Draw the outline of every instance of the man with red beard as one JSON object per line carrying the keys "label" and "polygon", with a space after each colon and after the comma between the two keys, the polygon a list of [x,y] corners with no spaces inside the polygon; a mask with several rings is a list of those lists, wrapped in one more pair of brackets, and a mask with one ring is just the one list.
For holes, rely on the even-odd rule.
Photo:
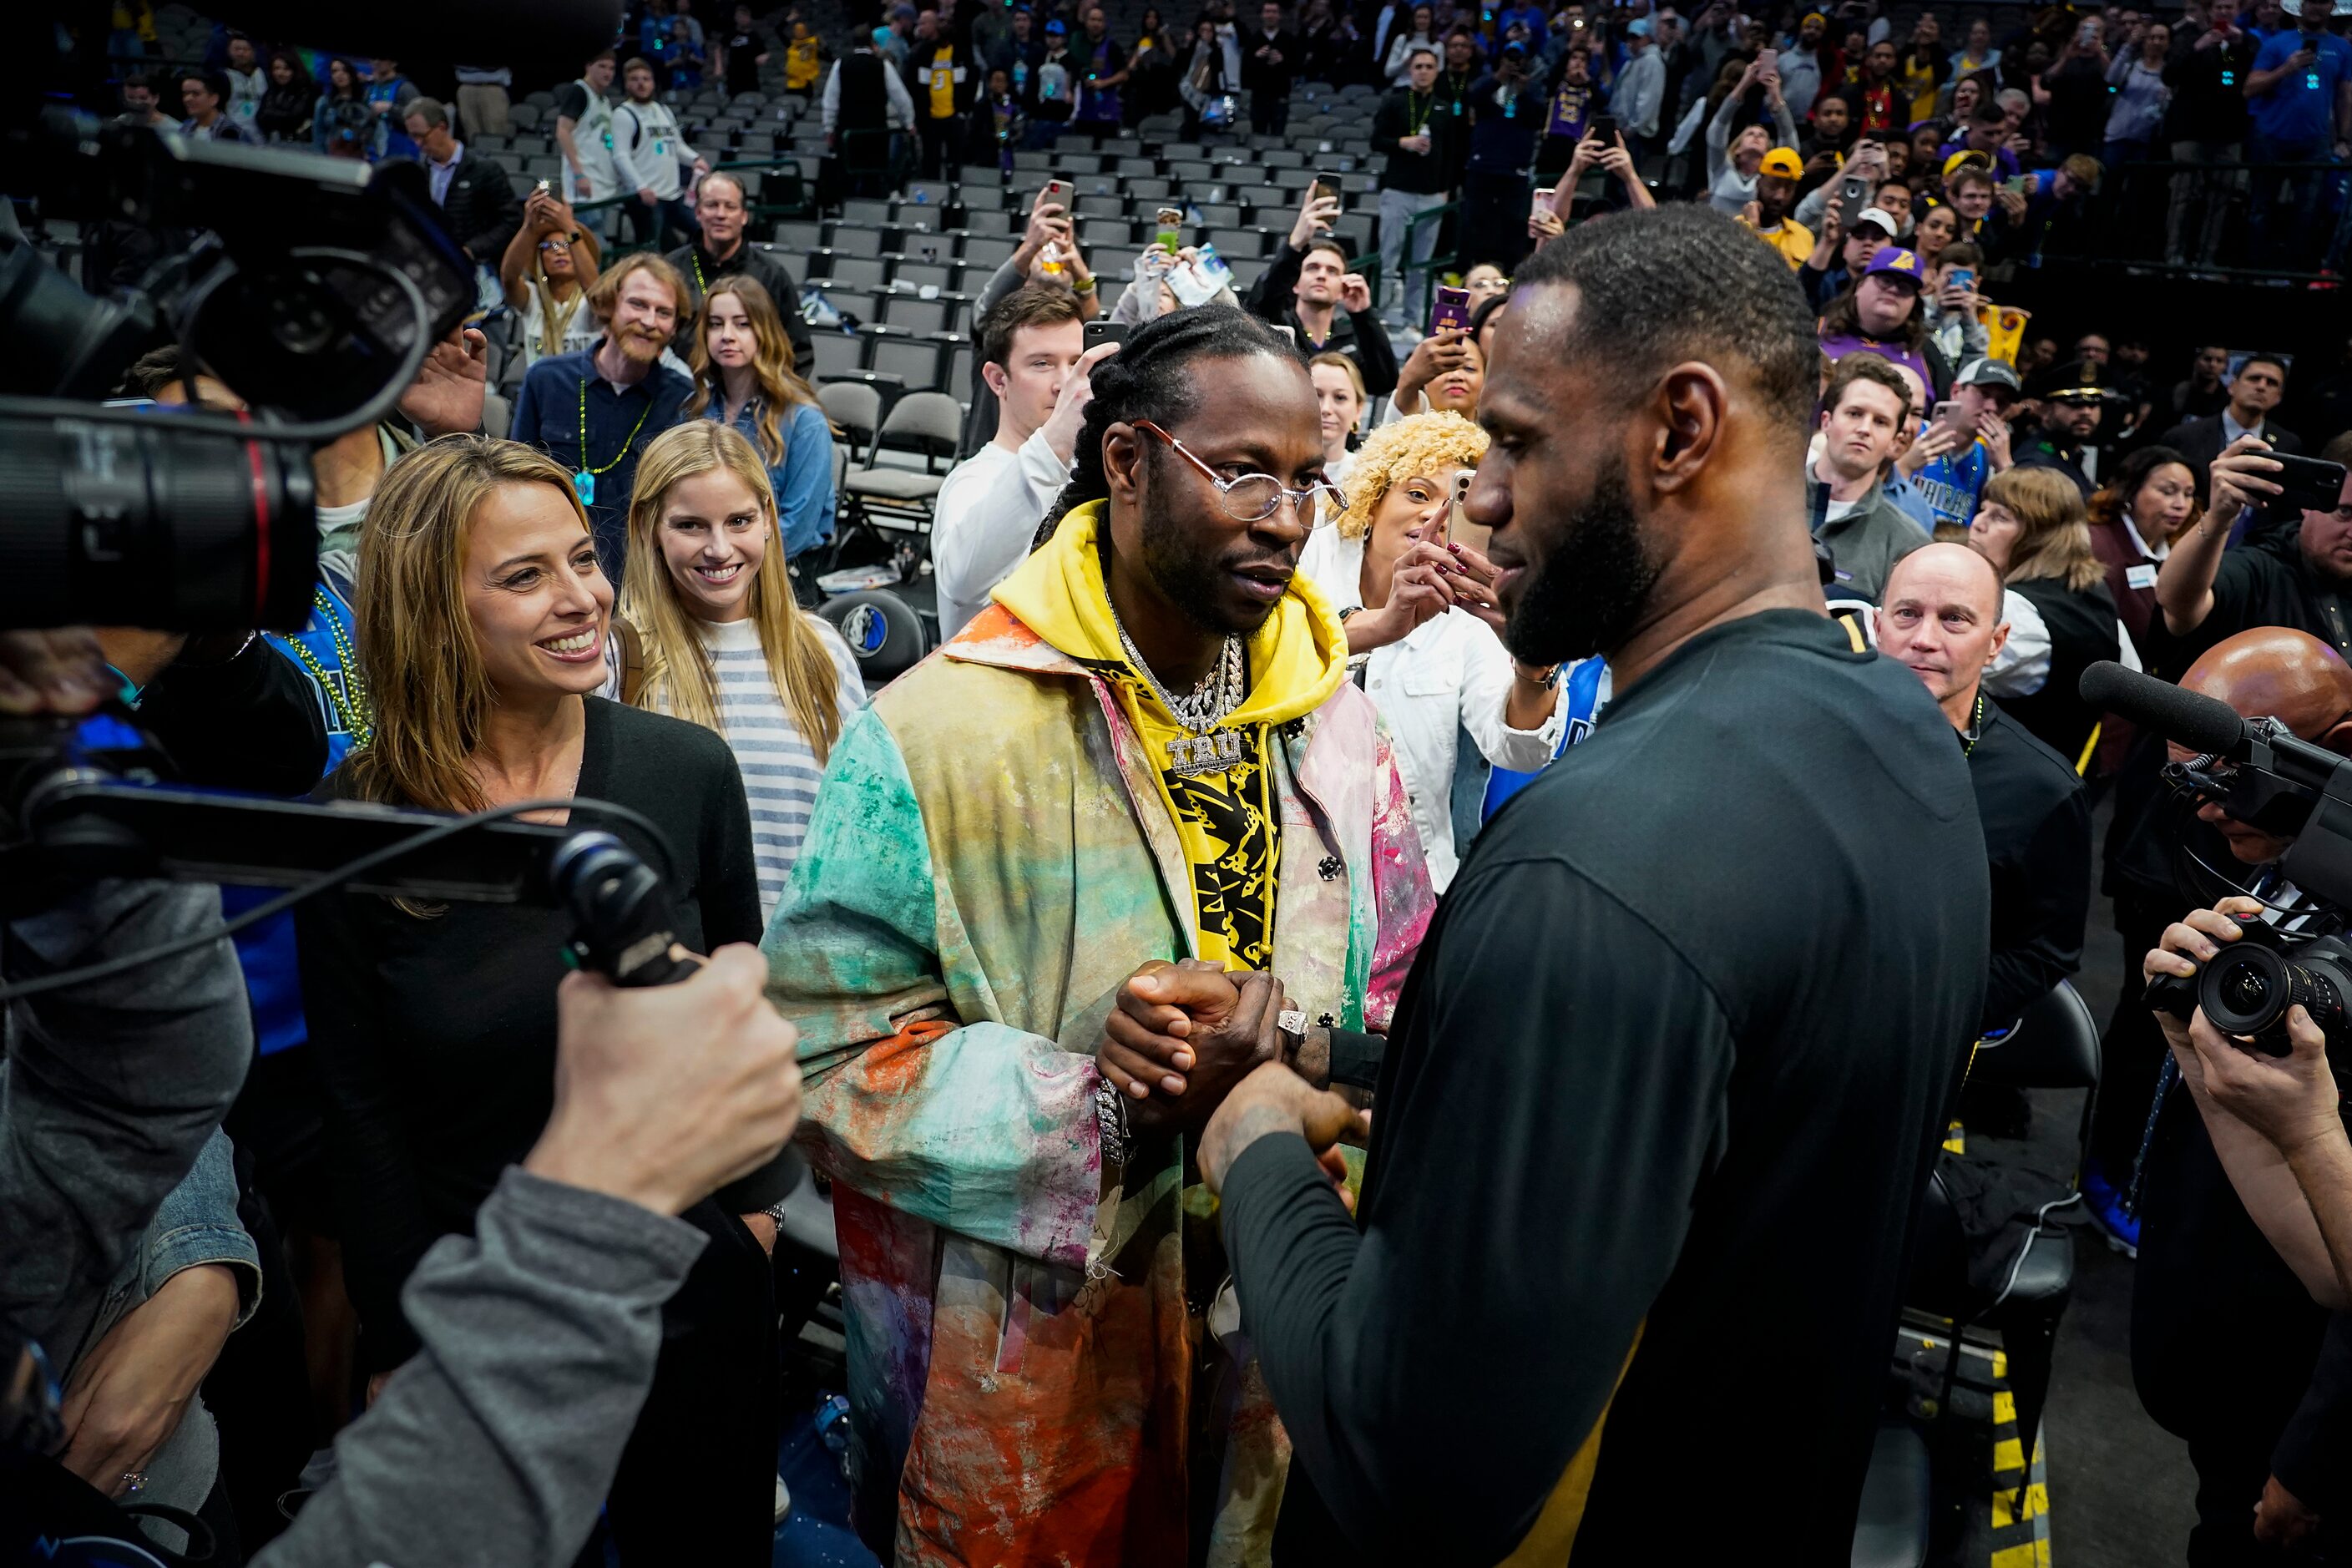
{"label": "man with red beard", "polygon": [[527,372],[512,412],[511,438],[539,447],[563,464],[589,513],[603,568],[617,586],[624,578],[626,515],[638,457],[653,438],[677,423],[691,382],[680,370],[662,364],[662,356],[691,314],[687,286],[675,266],[648,252],[625,257],[600,276],[588,293],[589,306],[604,332],[585,350],[541,358]]}

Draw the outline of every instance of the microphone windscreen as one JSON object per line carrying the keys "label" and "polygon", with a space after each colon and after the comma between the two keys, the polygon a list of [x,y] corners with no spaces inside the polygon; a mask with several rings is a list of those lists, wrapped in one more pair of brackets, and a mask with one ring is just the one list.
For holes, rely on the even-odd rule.
{"label": "microphone windscreen", "polygon": [[2079,681],[2079,695],[2095,709],[2115,712],[2147,729],[2200,752],[2228,756],[2239,750],[2248,730],[2246,721],[2225,703],[2106,660],[2087,666]]}

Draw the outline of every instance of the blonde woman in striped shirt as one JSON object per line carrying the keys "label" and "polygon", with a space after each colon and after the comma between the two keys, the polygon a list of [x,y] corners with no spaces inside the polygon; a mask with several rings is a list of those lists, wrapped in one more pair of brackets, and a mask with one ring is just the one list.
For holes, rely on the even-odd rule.
{"label": "blonde woman in striped shirt", "polygon": [[646,448],[628,516],[629,547],[640,561],[659,560],[665,570],[630,574],[622,597],[623,689],[630,703],[698,722],[724,735],[738,760],[751,808],[762,914],[773,911],[797,857],[824,763],[847,716],[865,701],[864,687],[849,648],[830,625],[797,607],[785,574],[775,502],[765,463],[746,437],[726,425],[697,420],[668,429]]}

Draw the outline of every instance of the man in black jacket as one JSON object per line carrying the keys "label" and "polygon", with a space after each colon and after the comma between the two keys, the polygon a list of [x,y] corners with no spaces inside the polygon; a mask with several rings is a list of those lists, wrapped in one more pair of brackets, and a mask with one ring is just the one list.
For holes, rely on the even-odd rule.
{"label": "man in black jacket", "polygon": [[2179,423],[2166,433],[2162,442],[2180,452],[2191,468],[2200,505],[2208,499],[2208,470],[2214,458],[2243,435],[2259,436],[2273,451],[2300,455],[2304,447],[2296,434],[2271,422],[2270,416],[2283,398],[2286,374],[2285,362],[2270,354],[2248,355],[2227,384],[2227,405],[2218,413]]}
{"label": "man in black jacket", "polygon": [[1291,87],[1297,74],[1304,47],[1297,35],[1283,27],[1282,6],[1277,0],[1264,0],[1257,27],[1244,30],[1239,40],[1242,57],[1240,85],[1251,94],[1251,122],[1254,134],[1281,135],[1286,129]]}
{"label": "man in black jacket", "polygon": [[745,237],[747,205],[741,183],[731,174],[719,171],[704,177],[697,195],[697,215],[701,226],[701,238],[669,253],[667,258],[687,282],[689,295],[681,310],[681,321],[697,311],[712,281],[730,272],[744,272],[766,289],[780,313],[793,346],[795,367],[804,377],[813,374],[813,344],[806,323],[801,313],[797,282],[781,257],[771,251],[750,244]]}
{"label": "man in black jacket", "polygon": [[1373,310],[1369,282],[1360,275],[1348,271],[1346,247],[1317,228],[1338,216],[1339,201],[1321,197],[1311,184],[1287,241],[1244,300],[1244,308],[1265,321],[1289,330],[1294,346],[1303,360],[1328,351],[1346,354],[1356,362],[1370,395],[1384,395],[1395,390],[1398,364],[1388,336]]}
{"label": "man in black jacket", "polygon": [[1452,141],[1457,130],[1457,117],[1441,111],[1444,106],[1435,89],[1440,63],[1434,48],[1417,47],[1411,53],[1407,84],[1385,94],[1375,114],[1372,130],[1373,149],[1387,155],[1380,179],[1380,246],[1383,289],[1394,285],[1407,302],[1416,297],[1402,268],[1409,229],[1415,272],[1424,270],[1437,242],[1437,223],[1433,220],[1412,226],[1416,216],[1444,205],[1450,191],[1454,163]]}
{"label": "man in black jacket", "polygon": [[2006,642],[2000,581],[1983,556],[1958,543],[1930,543],[1902,559],[1889,571],[1876,618],[1877,647],[1917,676],[1956,731],[1969,765],[1989,859],[1992,920],[1982,1027],[1989,1032],[2013,1025],[2028,1005],[2079,970],[2090,891],[2090,817],[2082,785],[2070,763],[2011,719],[1981,689],[1982,672]]}
{"label": "man in black jacket", "polygon": [[412,100],[405,110],[406,132],[417,143],[446,230],[477,263],[495,268],[521,222],[521,205],[504,169],[484,158],[466,159],[464,146],[452,134],[447,109],[436,100],[421,97]]}

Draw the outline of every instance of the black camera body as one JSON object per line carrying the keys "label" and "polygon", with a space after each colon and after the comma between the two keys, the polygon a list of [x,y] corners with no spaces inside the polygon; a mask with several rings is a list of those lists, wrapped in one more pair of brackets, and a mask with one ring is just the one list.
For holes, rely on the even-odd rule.
{"label": "black camera body", "polygon": [[2222,1034],[2247,1040],[2267,1055],[2283,1056],[2291,1051],[2285,1019],[2292,1006],[2303,1005],[2325,1037],[2331,1068],[2339,1079],[2352,1082],[2352,946],[2337,936],[2290,932],[2255,921],[2243,921],[2238,941],[2226,944],[2192,976],[2158,976],[2144,993],[2147,1005],[2186,1021],[2200,1008]]}

